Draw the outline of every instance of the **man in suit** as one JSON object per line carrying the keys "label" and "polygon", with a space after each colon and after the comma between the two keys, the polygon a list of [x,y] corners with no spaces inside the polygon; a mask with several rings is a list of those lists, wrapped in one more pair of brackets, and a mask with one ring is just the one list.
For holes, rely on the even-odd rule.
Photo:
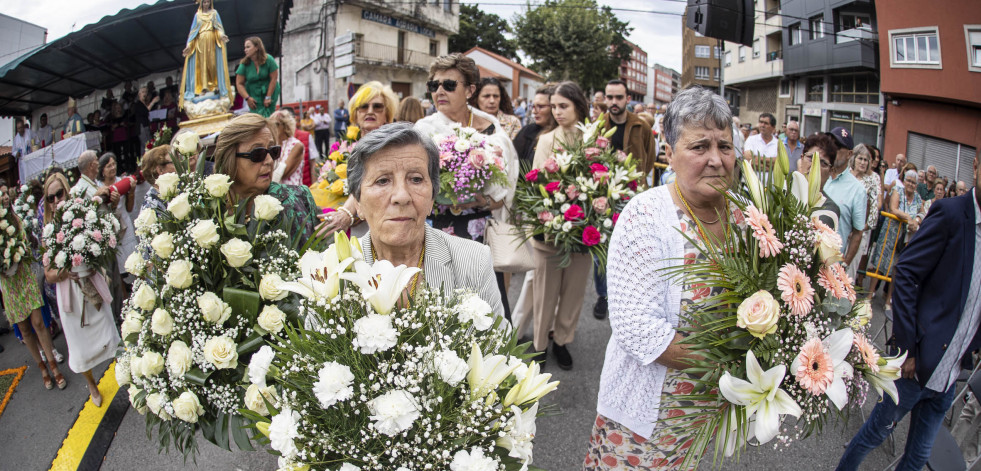
{"label": "man in suit", "polygon": [[978,329],[981,319],[981,191],[981,169],[977,158],[974,163],[975,189],[959,197],[941,199],[934,204],[919,230],[902,253],[894,269],[894,334],[897,346],[908,354],[902,369],[902,378],[896,381],[899,398],[898,406],[888,395],[879,403],[858,433],[851,441],[838,466],[839,470],[856,470],[864,457],[887,437],[906,413],[913,411],[906,447],[896,471],[922,469],[930,455],[933,443],[946,411],[952,405],[963,356],[981,347]]}

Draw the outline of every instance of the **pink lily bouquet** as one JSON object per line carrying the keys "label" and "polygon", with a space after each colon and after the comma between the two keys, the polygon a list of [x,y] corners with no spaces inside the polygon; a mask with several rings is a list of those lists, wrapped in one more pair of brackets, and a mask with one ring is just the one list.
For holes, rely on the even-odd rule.
{"label": "pink lily bouquet", "polygon": [[102,201],[100,197],[89,199],[73,196],[58,204],[51,222],[44,226],[42,234],[45,251],[43,255],[43,263],[59,269],[67,269],[80,274],[88,273],[95,269],[109,267],[111,263],[115,263],[117,244],[116,234],[119,229],[119,222],[111,212],[100,212],[99,207]]}
{"label": "pink lily bouquet", "polygon": [[440,183],[436,203],[442,206],[451,206],[473,202],[476,194],[483,193],[489,185],[507,186],[508,182],[505,163],[500,149],[488,142],[487,137],[472,128],[453,124],[453,134],[432,136],[439,152],[440,160]]}
{"label": "pink lily bouquet", "polygon": [[633,157],[613,148],[609,139],[615,129],[600,134],[604,121],[599,120],[578,125],[584,139],[577,143],[560,143],[562,150],[545,161],[542,167],[530,170],[518,181],[514,199],[513,217],[515,226],[519,227],[527,237],[543,236],[545,241],[557,246],[563,265],[568,264],[568,256],[573,253],[590,253],[605,262],[609,240],[621,211],[636,193],[644,176],[637,170]]}
{"label": "pink lily bouquet", "polygon": [[[727,458],[750,442],[764,444],[779,436],[784,442],[821,431],[825,423],[859,409],[866,400],[870,385],[879,395],[888,394],[897,401],[896,381],[906,354],[887,358],[874,347],[867,331],[872,312],[868,302],[859,302],[852,279],[847,275],[839,252],[843,241],[834,229],[817,218],[825,201],[820,191],[820,168],[814,164],[808,177],[790,170],[783,143],[771,179],[762,183],[748,162],[741,161],[744,184],[726,195],[747,216],[744,230],[736,226],[726,239],[709,241],[702,259],[669,269],[667,273],[688,284],[701,283],[718,293],[696,302],[686,314],[689,327],[678,328],[689,335],[683,343],[702,357],[684,371],[698,379],[701,389],[676,399],[700,404],[686,408],[678,426],[698,429],[685,462],[696,465],[713,439],[716,459],[721,451]],[[793,432],[781,435],[781,422],[787,414],[801,420]]]}

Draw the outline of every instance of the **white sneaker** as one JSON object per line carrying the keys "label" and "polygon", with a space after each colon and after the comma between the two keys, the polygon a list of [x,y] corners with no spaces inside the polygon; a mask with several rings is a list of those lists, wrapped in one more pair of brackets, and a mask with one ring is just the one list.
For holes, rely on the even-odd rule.
{"label": "white sneaker", "polygon": [[53,355],[55,359],[58,364],[62,364],[64,361],[64,357],[57,349],[53,347]]}

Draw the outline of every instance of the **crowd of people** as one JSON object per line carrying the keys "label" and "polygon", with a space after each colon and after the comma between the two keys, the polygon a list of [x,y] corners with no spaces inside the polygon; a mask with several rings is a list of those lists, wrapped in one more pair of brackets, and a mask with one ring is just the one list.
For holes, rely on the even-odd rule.
{"label": "crowd of people", "polygon": [[[937,229],[929,215],[952,207],[940,201],[969,192],[966,181],[951,182],[930,165],[922,172],[900,155],[889,165],[873,143],[856,143],[846,128],[801,137],[799,122],[791,120],[778,131],[775,116],[763,112],[756,126],[741,125],[721,96],[696,86],[680,93],[668,107],[638,105],[630,110],[626,83],[612,79],[589,100],[580,85],[568,81],[543,85],[529,100],[512,98],[500,80],[481,77],[474,60],[457,53],[436,58],[430,68],[426,99],[398,98],[386,83],[366,82],[331,114],[319,105],[297,117],[291,108],[276,109],[276,62],[251,37],[237,72],[239,96],[250,112],[240,114],[221,132],[213,159],[204,168],[231,176],[231,197],[243,201],[262,193],[283,201],[284,215],[303,222],[302,238],[344,230],[361,237],[365,256],[423,268],[427,284],[472,288],[531,341],[538,360],[546,364],[550,351],[560,369],[573,369],[573,344],[591,273],[598,300],[591,310],[596,319],[609,319],[613,331],[602,371],[596,418],[583,469],[620,469],[646,462],[645,469],[675,469],[688,439],[663,424],[677,404],[661,393],[695,387],[697,379],[683,372],[692,353],[678,330],[685,307],[706,294],[655,275],[655,269],[683,257],[703,257],[699,248],[708,233],[720,239],[742,215],[716,188],[737,183],[736,160],[746,159],[767,176],[778,158],[778,142],[784,142],[791,170],[806,174],[818,164],[826,201],[820,215],[842,236],[842,258],[860,286],[869,279],[868,297],[876,296],[879,280],[891,278],[885,300],[887,311],[896,308],[896,326],[914,301],[897,295],[909,278],[906,250],[919,257],[917,232]],[[574,254],[566,265],[553,258],[556,248],[541,238],[529,240],[534,268],[526,273],[515,305],[508,303],[511,273],[495,270],[484,243],[488,224],[507,221],[518,176],[541,166],[564,145],[583,139],[580,123],[601,118],[611,146],[631,155],[646,179],[643,190],[624,210],[611,240],[607,265],[585,254]],[[48,221],[55,205],[69,195],[100,196],[121,222],[119,263],[107,272],[116,302],[97,310],[90,327],[63,324],[71,370],[85,375],[94,402],[101,401],[90,369],[107,358],[104,345],[119,341],[115,328],[132,279],[123,263],[136,246],[133,221],[141,208],[167,209],[155,185],[159,176],[176,171],[169,145],[141,152],[151,130],[148,112],[166,108],[168,119],[180,119],[170,79],[159,92],[151,83],[135,91],[128,81],[118,101],[109,90],[100,107],[86,118],[86,126],[104,133],[102,153],[87,150],[71,173],[53,168],[26,188],[36,196],[38,221]],[[50,331],[66,301],[54,285],[72,280],[71,274],[37,263],[13,277],[0,276],[5,310],[43,374],[44,386],[64,388],[66,380],[58,369]],[[489,186],[472,201],[433,214],[439,166],[430,135],[450,132],[459,125],[474,128],[502,153],[509,183]],[[347,169],[351,196],[324,214],[310,191],[333,141],[347,137],[346,127],[357,125],[360,135]],[[883,435],[862,430],[862,449],[843,458],[843,469],[851,469]],[[140,172],[145,181],[121,195],[111,185],[137,171],[136,156],[141,155]],[[915,355],[920,340],[903,339],[898,344]],[[873,414],[865,428],[883,426],[882,411]],[[958,362],[972,342],[958,342]],[[7,208],[16,194],[3,193]],[[969,303],[979,302],[975,288]]]}

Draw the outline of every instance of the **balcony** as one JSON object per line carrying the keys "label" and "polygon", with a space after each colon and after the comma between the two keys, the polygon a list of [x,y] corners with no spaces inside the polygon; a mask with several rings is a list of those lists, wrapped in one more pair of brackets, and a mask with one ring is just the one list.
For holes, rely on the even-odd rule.
{"label": "balcony", "polygon": [[384,44],[362,41],[355,41],[355,61],[371,65],[414,69],[427,72],[434,58],[428,51],[420,51]]}
{"label": "balcony", "polygon": [[771,51],[766,54],[766,61],[769,62],[782,59],[782,49],[780,49],[775,51]]}
{"label": "balcony", "polygon": [[854,41],[863,40],[874,41],[877,39],[876,34],[872,32],[870,28],[861,27],[859,28],[855,28],[839,31],[836,35],[836,43],[839,44]]}
{"label": "balcony", "polygon": [[777,7],[773,7],[765,11],[765,20],[770,20],[771,18],[780,14],[780,9],[778,5]]}

